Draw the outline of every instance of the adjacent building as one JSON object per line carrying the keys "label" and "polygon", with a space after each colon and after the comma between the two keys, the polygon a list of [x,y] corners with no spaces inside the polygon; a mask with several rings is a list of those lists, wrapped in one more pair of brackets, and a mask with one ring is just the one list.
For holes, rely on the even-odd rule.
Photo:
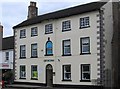
{"label": "adjacent building", "polygon": [[111,44],[113,36],[113,32],[114,25],[113,18],[113,13],[114,9],[113,8],[115,5],[110,1],[108,2],[94,2],[81,5],[61,10],[37,16],[37,11],[36,2],[30,2],[28,14],[28,19],[17,25],[13,27],[14,31],[15,45],[15,82],[23,83],[36,84],[51,86],[78,86],[99,86],[104,85],[111,88],[112,82],[112,62],[111,64],[112,58],[112,44]]}
{"label": "adjacent building", "polygon": [[3,38],[3,27],[1,24],[0,29],[1,27],[0,31],[1,29],[0,35],[0,39],[1,39],[0,43],[1,47],[0,52],[0,69],[1,73],[0,73],[2,77],[2,73],[3,74],[8,71],[13,71],[13,67],[14,53],[14,36],[7,37]]}

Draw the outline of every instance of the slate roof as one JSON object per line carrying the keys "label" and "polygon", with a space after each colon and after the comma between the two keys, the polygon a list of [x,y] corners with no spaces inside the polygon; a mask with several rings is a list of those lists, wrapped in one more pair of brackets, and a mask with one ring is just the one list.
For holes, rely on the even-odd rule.
{"label": "slate roof", "polygon": [[91,2],[93,3],[89,3],[77,6],[65,9],[53,12],[41,15],[38,16],[24,21],[21,23],[13,27],[13,29],[21,27],[28,26],[34,24],[39,23],[45,20],[54,19],[62,18],[70,16],[79,14],[89,12],[98,10],[105,4],[107,3],[105,2]]}
{"label": "slate roof", "polygon": [[10,36],[10,37],[3,38],[2,41],[2,50],[5,50],[14,49],[14,36]]}

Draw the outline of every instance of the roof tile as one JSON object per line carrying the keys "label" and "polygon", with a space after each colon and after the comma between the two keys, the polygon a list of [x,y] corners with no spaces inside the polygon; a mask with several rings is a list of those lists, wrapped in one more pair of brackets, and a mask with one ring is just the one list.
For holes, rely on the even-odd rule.
{"label": "roof tile", "polygon": [[34,24],[39,23],[45,20],[54,19],[62,18],[70,16],[79,14],[93,11],[99,10],[101,7],[102,6],[107,2],[91,2],[93,3],[89,3],[77,6],[65,9],[53,12],[41,15],[38,16],[24,21],[21,23],[13,27],[13,29],[25,26],[28,26]]}

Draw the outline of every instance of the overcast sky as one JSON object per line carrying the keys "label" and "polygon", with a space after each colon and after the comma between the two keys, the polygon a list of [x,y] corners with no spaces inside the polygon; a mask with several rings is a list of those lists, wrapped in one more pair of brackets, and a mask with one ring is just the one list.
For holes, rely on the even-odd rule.
{"label": "overcast sky", "polygon": [[[4,27],[4,37],[12,36],[13,35],[13,31],[12,27],[18,24],[27,19],[28,11],[28,7],[30,3],[31,0],[6,0],[1,0],[0,3],[0,21],[1,23]],[[83,3],[87,3],[96,1],[100,1],[98,0],[32,0],[33,1],[37,2],[38,12],[40,14],[38,15],[47,13],[52,12],[58,10],[64,9],[70,7],[83,4]]]}

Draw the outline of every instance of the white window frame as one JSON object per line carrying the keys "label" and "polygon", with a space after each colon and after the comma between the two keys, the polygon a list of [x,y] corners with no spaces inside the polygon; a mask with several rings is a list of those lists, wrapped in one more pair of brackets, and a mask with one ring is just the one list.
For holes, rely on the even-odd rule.
{"label": "white window frame", "polygon": [[26,45],[20,45],[20,58],[26,58]]}
{"label": "white window frame", "polygon": [[[20,65],[20,78],[26,78],[26,66],[24,65]],[[24,70],[21,68],[24,67]]]}
{"label": "white window frame", "polygon": [[[90,54],[90,37],[82,37],[81,39],[80,37],[81,47],[81,54]],[[87,51],[84,51],[85,47],[89,48],[88,49]]]}
{"label": "white window frame", "polygon": [[20,30],[20,38],[25,38],[26,36],[26,29],[22,29],[24,30]]}
{"label": "white window frame", "polygon": [[45,27],[45,34],[53,33],[53,25],[51,24],[46,24]]}
{"label": "white window frame", "polygon": [[[63,40],[63,55],[71,55],[71,43],[70,39],[66,40]],[[68,52],[68,50],[69,50],[69,51]]]}
{"label": "white window frame", "polygon": [[[63,65],[63,80],[71,80],[71,65]],[[66,71],[66,67],[70,66],[68,67],[70,67],[70,71],[68,71],[70,72]],[[68,78],[70,79],[66,78],[66,74],[69,74],[70,76],[70,78]]]}
{"label": "white window frame", "polygon": [[90,23],[89,19],[90,21],[89,17],[83,17],[85,18],[80,18],[80,28],[83,28],[90,27]]}
{"label": "white window frame", "polygon": [[[52,40],[51,42],[50,40],[46,42],[46,56],[52,56],[53,54],[53,45]],[[48,48],[47,46],[49,42],[51,44],[51,48]],[[51,53],[48,52],[51,51]]]}
{"label": "white window frame", "polygon": [[[91,77],[91,68],[90,64],[81,64],[81,80],[84,81],[90,81]],[[89,71],[84,71],[83,67],[84,69],[84,66],[88,66],[89,67]],[[89,79],[85,78],[84,79],[84,74],[87,74],[85,73],[89,74],[90,79],[89,77]]]}
{"label": "white window frame", "polygon": [[10,57],[9,52],[5,52],[5,59],[6,57],[5,61],[9,61],[9,55]]}
{"label": "white window frame", "polygon": [[65,21],[63,21],[62,24],[62,31],[67,31],[71,30],[71,21],[69,20]]}
{"label": "white window frame", "polygon": [[[31,44],[31,57],[37,57],[37,43],[33,44]],[[35,48],[35,46],[36,46],[36,47]]]}
{"label": "white window frame", "polygon": [[38,28],[37,27],[33,27],[32,29],[31,27],[31,37],[39,35],[38,34]]}
{"label": "white window frame", "polygon": [[[38,79],[38,67],[39,66],[35,65],[31,65],[31,79]],[[37,72],[37,77],[34,77],[33,75],[34,71],[35,71],[36,73]],[[36,70],[36,71],[35,70],[33,71],[33,66],[34,67],[37,67]]]}

